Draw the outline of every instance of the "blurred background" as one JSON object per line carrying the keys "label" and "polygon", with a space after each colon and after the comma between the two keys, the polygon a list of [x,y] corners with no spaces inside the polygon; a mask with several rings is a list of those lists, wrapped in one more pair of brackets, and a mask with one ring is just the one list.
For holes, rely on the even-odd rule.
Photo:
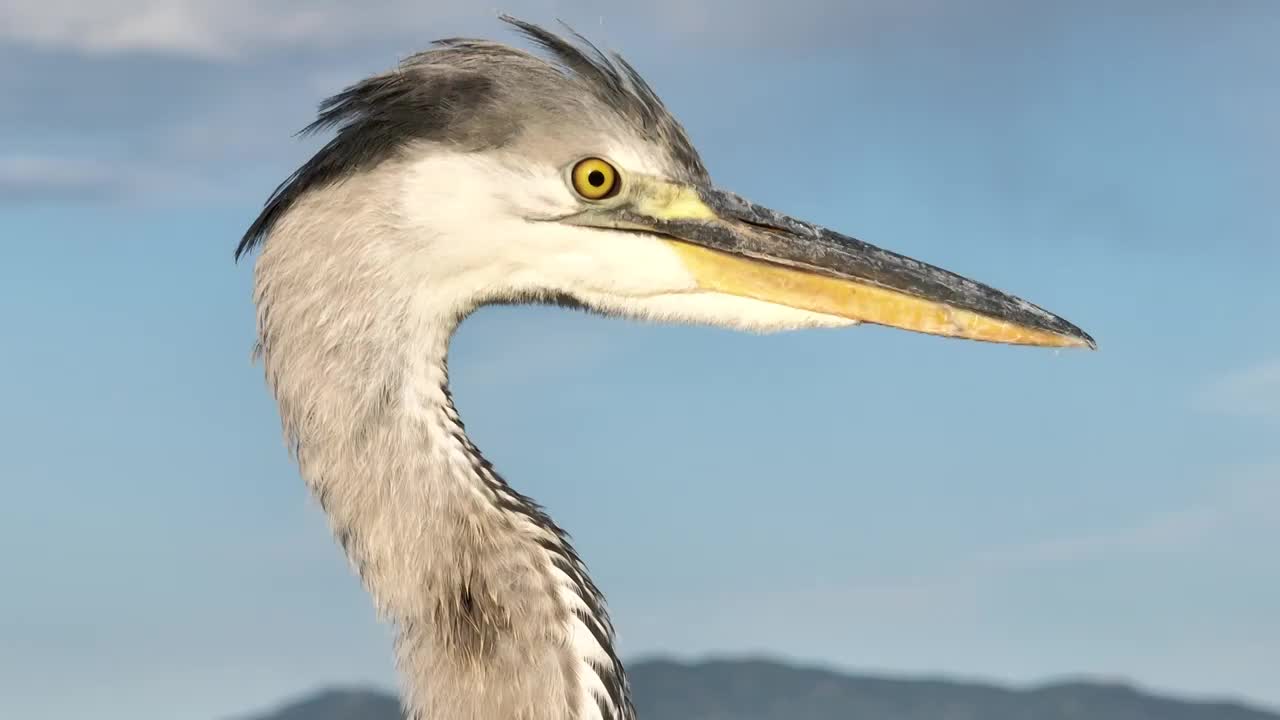
{"label": "blurred background", "polygon": [[325,140],[293,138],[324,97],[443,36],[470,35],[519,42],[498,12],[552,26],[558,18],[636,64],[686,126],[718,183],[761,202],[1020,294],[1078,324],[1100,341],[1097,354],[996,347],[870,328],[757,337],[701,328],[644,326],[544,308],[485,309],[463,325],[450,358],[455,398],[473,439],[515,487],[539,500],[572,535],[610,601],[624,658],[774,658],[887,677],[941,676],[1018,686],[1074,677],[1129,682],[1172,698],[1225,698],[1280,709],[1280,330],[1280,4],[1267,0],[1034,3],[1009,0],[652,0],[634,3],[516,0],[497,6],[433,1],[7,0],[0,6],[0,542],[0,717],[207,720],[250,712],[330,684],[394,688],[390,640],[289,461],[252,346],[251,262],[232,263],[233,247],[272,189]]}

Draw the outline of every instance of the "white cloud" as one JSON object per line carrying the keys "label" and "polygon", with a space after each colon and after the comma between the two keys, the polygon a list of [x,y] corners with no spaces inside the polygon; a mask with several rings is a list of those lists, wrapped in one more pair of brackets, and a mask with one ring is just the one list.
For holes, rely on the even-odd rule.
{"label": "white cloud", "polygon": [[965,564],[965,573],[1003,573],[1102,556],[1156,552],[1170,552],[1195,546],[1215,535],[1253,521],[1269,523],[1271,519],[1259,515],[1280,500],[1280,462],[1264,463],[1258,465],[1226,469],[1216,478],[1212,494],[1195,505],[1156,512],[1126,525],[1043,540],[982,553]]}
{"label": "white cloud", "polygon": [[1094,556],[1172,550],[1192,543],[1226,523],[1230,516],[1230,511],[1221,507],[1207,505],[1159,513],[1139,520],[1132,525],[1049,539],[989,552],[973,558],[971,571],[1004,572],[1036,568],[1057,563],[1074,561]]}
{"label": "white cloud", "polygon": [[[719,45],[766,43],[771,46],[847,41],[923,20],[936,25],[961,17],[958,5],[944,0],[822,0],[741,4],[733,0],[656,0],[638,4],[630,2],[603,3],[598,0],[518,0],[466,9],[464,4],[430,0],[369,0],[363,3],[333,0],[64,0],[7,0],[0,8],[0,39],[57,49],[96,53],[151,51],[224,59],[262,51],[310,46],[350,45],[409,34],[430,39],[455,29],[463,20],[470,28],[506,12],[545,24],[561,18],[592,36],[638,25],[661,34],[686,35]],[[978,8],[969,3],[962,14],[972,16]]]}
{"label": "white cloud", "polygon": [[144,163],[114,163],[101,159],[30,154],[0,156],[0,206],[36,202],[114,202],[119,201],[164,203],[176,196],[189,197],[194,195],[209,196],[216,191],[209,180],[189,171]]}
{"label": "white cloud", "polygon": [[1252,417],[1280,417],[1280,359],[1275,359],[1231,372],[1209,383],[1201,392],[1199,396],[1202,406],[1213,411],[1227,414]]}
{"label": "white cloud", "polygon": [[102,167],[94,163],[61,158],[26,155],[18,156],[0,157],[0,200],[11,202],[21,202],[51,197],[62,198],[94,199],[114,194],[118,185],[115,178]]}
{"label": "white cloud", "polygon": [[201,56],[222,57],[236,55],[248,50],[330,42],[393,29],[414,16],[437,18],[450,14],[441,3],[383,1],[364,4],[318,0],[303,3],[293,0],[99,0],[9,0],[0,7],[0,37],[45,47],[93,52],[137,51],[159,51]]}
{"label": "white cloud", "polygon": [[1256,465],[1224,469],[1216,479],[1210,495],[1194,505],[1157,511],[1126,524],[989,549],[970,556],[945,572],[925,580],[929,586],[961,586],[979,579],[1001,576],[1100,557],[1177,552],[1208,541],[1215,536],[1253,522],[1270,528],[1270,511],[1280,499],[1280,462],[1264,462]]}

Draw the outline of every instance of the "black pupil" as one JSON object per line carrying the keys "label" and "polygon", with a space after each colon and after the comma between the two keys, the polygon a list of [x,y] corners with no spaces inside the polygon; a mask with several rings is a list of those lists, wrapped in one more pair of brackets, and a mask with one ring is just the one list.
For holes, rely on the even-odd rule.
{"label": "black pupil", "polygon": [[593,170],[588,175],[588,183],[594,187],[601,187],[605,182],[605,174],[599,170]]}

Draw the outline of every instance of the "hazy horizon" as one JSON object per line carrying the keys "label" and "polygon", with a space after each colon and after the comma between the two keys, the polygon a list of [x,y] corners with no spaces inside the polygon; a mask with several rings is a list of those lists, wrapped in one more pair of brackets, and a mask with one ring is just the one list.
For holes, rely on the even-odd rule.
{"label": "hazy horizon", "polygon": [[[1241,704],[1265,711],[1280,713],[1280,706],[1232,694],[1181,692],[1147,685],[1133,678],[1121,675],[1074,673],[1016,682],[1000,678],[952,671],[942,672],[881,670],[853,667],[799,657],[786,657],[765,652],[717,653],[684,655],[656,652],[621,658],[626,667],[652,663],[674,663],[685,667],[716,663],[759,662],[782,665],[796,669],[835,673],[839,675],[909,681],[942,681],[1012,690],[1027,690],[1080,683],[1092,685],[1129,687],[1139,692],[1171,700],[1190,702],[1228,702]],[[397,695],[399,688],[395,677],[359,683],[337,682],[316,685],[285,693],[273,703],[249,711],[260,711],[282,703],[288,703],[329,691],[366,691]]]}

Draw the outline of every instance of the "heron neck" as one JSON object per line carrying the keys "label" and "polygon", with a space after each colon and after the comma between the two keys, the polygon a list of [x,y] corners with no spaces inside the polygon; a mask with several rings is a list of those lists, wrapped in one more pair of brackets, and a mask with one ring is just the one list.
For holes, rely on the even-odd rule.
{"label": "heron neck", "polygon": [[[412,720],[628,720],[633,717],[624,672],[613,650],[613,633],[602,598],[563,532],[530,500],[508,486],[467,437],[448,390],[447,351],[456,320],[371,327],[315,351],[313,338],[291,337],[287,319],[276,316],[275,334],[263,349],[304,478],[329,517],[332,528],[383,618],[396,627],[396,648],[406,707]],[[365,317],[406,317],[390,308]],[[316,362],[310,383],[296,375]]]}

